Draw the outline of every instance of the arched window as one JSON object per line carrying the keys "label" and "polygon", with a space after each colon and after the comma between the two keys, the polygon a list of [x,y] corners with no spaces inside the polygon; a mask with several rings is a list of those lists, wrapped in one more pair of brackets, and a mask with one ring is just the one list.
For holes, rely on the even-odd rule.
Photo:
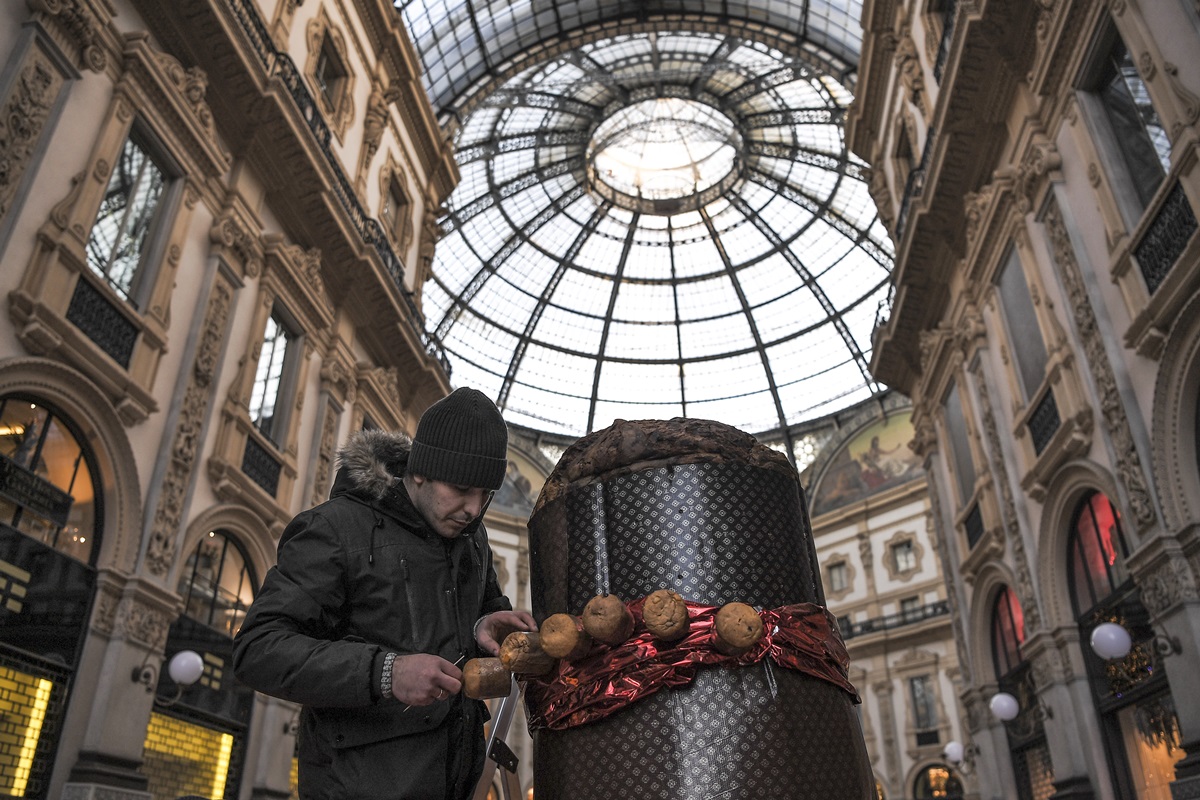
{"label": "arched window", "polygon": [[8,526],[86,564],[94,564],[101,532],[101,499],[95,482],[98,472],[91,452],[84,446],[85,438],[72,422],[35,398],[17,395],[0,396],[0,524]]}
{"label": "arched window", "polygon": [[1119,514],[1104,494],[1093,491],[1078,504],[1069,533],[1070,579],[1072,601],[1083,642],[1087,642],[1093,629],[1101,622],[1118,622],[1132,635],[1132,649],[1123,659],[1104,660],[1085,644],[1083,651],[1115,795],[1140,800],[1170,795],[1169,785],[1175,778],[1175,763],[1184,755],[1174,701],[1166,675],[1168,665],[1152,644],[1156,632],[1141,598],[1140,586],[1130,577],[1126,564],[1128,552]]}
{"label": "arched window", "polygon": [[1092,609],[1114,593],[1129,578],[1125,563],[1128,552],[1122,530],[1119,515],[1108,498],[1100,492],[1092,492],[1079,503],[1073,518],[1068,545],[1072,565],[1070,580],[1074,609],[1077,617]]}
{"label": "arched window", "polygon": [[240,544],[231,534],[221,530],[213,530],[201,539],[190,556],[181,575],[179,590],[186,603],[183,614],[232,638],[239,628],[258,586],[251,564]]}
{"label": "arched window", "polygon": [[957,800],[963,797],[963,787],[961,782],[946,765],[934,764],[921,771],[915,780],[913,797],[917,800]]}
{"label": "arched window", "polygon": [[1019,601],[1010,588],[1004,587],[997,595],[993,608],[992,624],[993,657],[997,679],[1003,677],[1011,673],[1023,660],[1019,647],[1025,640],[1023,613]]}

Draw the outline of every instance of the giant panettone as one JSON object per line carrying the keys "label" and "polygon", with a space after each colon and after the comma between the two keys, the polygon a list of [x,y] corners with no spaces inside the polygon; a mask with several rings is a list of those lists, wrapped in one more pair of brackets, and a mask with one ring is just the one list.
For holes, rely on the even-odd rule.
{"label": "giant panettone", "polygon": [[[796,472],[785,457],[738,430],[709,420],[677,419],[666,421],[622,421],[580,440],[564,453],[542,492],[529,521],[534,615],[540,621],[555,613],[579,615],[591,598],[608,593],[633,602],[667,588],[695,607],[745,603],[759,610],[802,607],[826,613],[805,501]],[[762,656],[759,660],[698,666],[687,678],[604,715],[575,714],[571,725],[546,726],[544,685],[527,685],[534,742],[534,785],[538,800],[610,800],[615,797],[660,800],[782,800],[819,797],[825,800],[866,800],[874,797],[874,782],[849,683],[836,684]],[[607,646],[598,644],[583,662],[589,675],[604,672]],[[834,624],[825,628],[830,651],[845,652]]]}

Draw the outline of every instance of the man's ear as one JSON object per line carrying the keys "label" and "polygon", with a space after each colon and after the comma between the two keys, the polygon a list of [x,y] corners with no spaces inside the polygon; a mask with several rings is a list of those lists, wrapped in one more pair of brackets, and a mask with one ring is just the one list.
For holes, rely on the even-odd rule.
{"label": "man's ear", "polygon": [[405,477],[410,480],[411,480],[414,485],[418,486],[422,486],[427,480],[425,476],[414,473],[408,473]]}

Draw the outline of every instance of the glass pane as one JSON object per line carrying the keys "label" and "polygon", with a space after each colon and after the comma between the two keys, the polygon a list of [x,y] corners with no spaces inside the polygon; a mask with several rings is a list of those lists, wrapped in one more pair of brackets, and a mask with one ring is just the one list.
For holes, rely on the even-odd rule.
{"label": "glass pane", "polygon": [[[892,244],[881,228],[867,187],[865,165],[848,150],[840,123],[853,96],[837,81],[779,50],[719,33],[678,30],[655,34],[633,33],[590,41],[513,74],[456,124],[462,179],[449,200],[423,308],[448,353],[456,384],[485,387],[515,423],[579,435],[621,418],[687,416],[713,418],[758,434],[816,417],[879,391],[867,372],[873,328],[892,268]],[[461,3],[428,1],[403,6],[426,64],[474,63],[481,43]],[[533,15],[531,36],[545,35],[536,26],[603,14],[603,8],[581,5],[541,17],[521,6],[495,16],[484,16],[514,43],[527,33],[522,18]],[[847,34],[858,25],[825,4],[807,15],[810,33],[827,25]],[[435,70],[426,79],[435,86],[443,80]]]}
{"label": "glass pane", "polygon": [[1170,694],[1164,694],[1130,705],[1118,712],[1118,719],[1136,795],[1139,800],[1172,800],[1170,784],[1175,778],[1175,765],[1184,755],[1178,718]]}
{"label": "glass pane", "polygon": [[963,407],[960,398],[957,384],[951,388],[944,405],[944,412],[947,431],[950,438],[954,472],[958,483],[960,505],[964,504],[973,496],[975,479],[974,465],[971,456]]}
{"label": "glass pane", "polygon": [[1072,548],[1074,587],[1073,597],[1076,615],[1081,614],[1109,596],[1128,577],[1124,559],[1126,550],[1117,513],[1106,496],[1097,491],[1081,501],[1072,533]]}
{"label": "glass pane", "polygon": [[918,800],[956,800],[963,796],[963,788],[961,782],[948,767],[941,765],[933,765],[922,771],[917,777],[914,787],[914,797]]}
{"label": "glass pane", "polygon": [[1020,645],[1024,642],[1025,634],[1023,615],[1019,602],[1014,593],[1005,586],[998,595],[995,602],[992,621],[993,641],[993,655],[995,663],[997,679],[1004,677],[1022,663]]}
{"label": "glass pane", "polygon": [[185,599],[185,615],[232,638],[239,628],[257,588],[257,584],[249,564],[236,540],[223,531],[211,531],[199,543],[188,559],[181,574],[179,592]]}
{"label": "glass pane", "polygon": [[910,690],[914,709],[915,727],[919,730],[928,730],[937,726],[935,702],[932,683],[928,675],[910,679]]}
{"label": "glass pane", "polygon": [[1118,38],[1114,45],[1099,94],[1142,205],[1147,205],[1170,167],[1170,144],[1160,120],[1150,100],[1148,91],[1124,43]]}
{"label": "glass pane", "polygon": [[1013,248],[1000,276],[998,285],[1009,338],[1011,342],[1026,400],[1033,401],[1032,393],[1036,392],[1044,379],[1047,357],[1045,347],[1027,283],[1017,252]]}
{"label": "glass pane", "polygon": [[0,398],[0,521],[84,563],[89,563],[98,537],[95,487],[88,461],[77,438],[51,410],[34,401],[15,397]]}
{"label": "glass pane", "polygon": [[143,753],[143,762],[140,770],[148,780],[147,790],[155,797],[170,798],[183,797],[224,798],[235,739],[233,735],[191,722],[153,712],[148,728]]}
{"label": "glass pane", "polygon": [[276,405],[278,401],[289,347],[294,337],[290,334],[276,315],[272,314],[267,323],[249,404],[250,417],[255,426],[273,441],[278,434],[276,419]]}
{"label": "glass pane", "polygon": [[132,138],[127,139],[113,171],[86,246],[88,266],[126,300],[130,299],[141,263],[144,249],[166,181],[164,173],[154,162],[146,151]]}
{"label": "glass pane", "polygon": [[6,766],[0,773],[0,794],[16,797],[25,797],[30,780],[35,756],[50,702],[53,685],[50,681],[0,664],[0,686],[4,687],[0,695],[0,762]]}

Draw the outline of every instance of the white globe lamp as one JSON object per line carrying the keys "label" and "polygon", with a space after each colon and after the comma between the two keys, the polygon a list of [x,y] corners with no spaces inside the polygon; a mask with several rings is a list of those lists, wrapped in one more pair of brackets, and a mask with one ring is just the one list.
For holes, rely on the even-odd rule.
{"label": "white globe lamp", "polygon": [[999,692],[989,701],[989,707],[992,713],[999,719],[1006,722],[1016,718],[1019,712],[1019,704],[1016,698],[1012,694],[1005,692]]}
{"label": "white globe lamp", "polygon": [[962,743],[952,740],[947,743],[943,750],[943,754],[946,759],[952,763],[957,764],[962,762],[964,755],[964,747]]}
{"label": "white globe lamp", "polygon": [[170,660],[168,667],[168,674],[175,683],[181,685],[190,685],[195,683],[203,673],[203,658],[197,653],[190,650],[184,650],[175,654]]}
{"label": "white globe lamp", "polygon": [[1130,652],[1132,641],[1129,632],[1122,626],[1113,622],[1105,622],[1095,627],[1091,633],[1090,640],[1093,651],[1102,658],[1109,660],[1123,658]]}

